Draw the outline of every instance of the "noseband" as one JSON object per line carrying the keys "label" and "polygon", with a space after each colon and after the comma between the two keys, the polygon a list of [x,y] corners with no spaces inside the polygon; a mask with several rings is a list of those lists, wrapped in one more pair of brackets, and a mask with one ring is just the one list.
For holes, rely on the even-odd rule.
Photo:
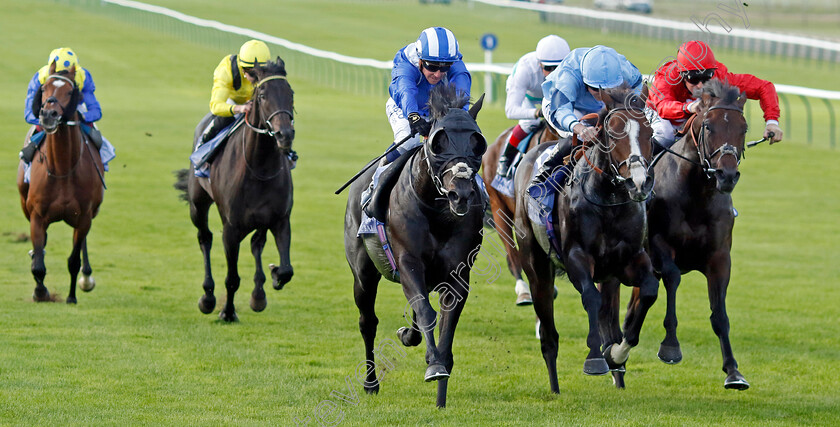
{"label": "noseband", "polygon": [[[293,125],[294,121],[294,117],[291,111],[283,109],[279,109],[271,113],[264,121],[267,128],[261,128],[259,122],[256,127],[248,121],[247,114],[244,120],[247,126],[253,131],[260,134],[266,134],[274,138],[277,131],[274,131],[271,125],[270,120],[275,116],[282,113],[288,115]],[[255,85],[255,89],[257,89],[265,82],[273,80],[286,80],[285,76],[275,75],[264,78]],[[257,101],[254,106],[257,111],[259,110],[258,106],[259,98],[256,96]]]}
{"label": "noseband", "polygon": [[[619,171],[622,166],[627,166],[628,172],[633,163],[639,163],[646,171],[648,168],[648,161],[643,157],[638,155],[632,154],[627,158],[617,164],[613,162],[612,155],[608,155],[610,172],[609,177],[613,184],[618,185],[631,178],[622,177]],[[614,113],[618,111],[636,111],[641,113],[644,118],[643,109],[639,108],[619,107],[609,111],[604,118],[602,131],[603,131],[605,141],[609,141],[610,137],[609,123],[612,118]],[[587,156],[584,149],[583,157],[591,168],[598,173],[602,174],[603,170],[594,165]]]}
{"label": "noseband", "polygon": [[[57,132],[58,128],[62,123],[66,109],[71,105],[63,106],[57,102],[56,103],[61,109],[61,115],[60,115],[55,128],[50,131],[44,127],[44,131],[48,134],[53,134]],[[58,79],[66,82],[70,84],[71,88],[74,90],[76,89],[76,85],[74,81],[66,77],[56,74],[48,76],[45,82],[54,79]],[[63,123],[68,126],[75,126],[79,124],[79,121],[67,121]],[[72,97],[70,102],[73,102]],[[43,105],[41,110],[44,110]],[[40,111],[37,113],[40,115]],[[40,117],[39,118],[40,123]]]}

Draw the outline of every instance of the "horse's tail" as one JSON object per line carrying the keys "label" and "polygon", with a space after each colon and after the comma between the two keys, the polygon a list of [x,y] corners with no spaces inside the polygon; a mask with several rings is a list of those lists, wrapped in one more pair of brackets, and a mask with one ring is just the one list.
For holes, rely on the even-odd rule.
{"label": "horse's tail", "polygon": [[172,185],[175,189],[180,191],[179,197],[181,200],[188,201],[188,187],[189,169],[181,169],[174,172],[174,174],[176,177],[176,182]]}

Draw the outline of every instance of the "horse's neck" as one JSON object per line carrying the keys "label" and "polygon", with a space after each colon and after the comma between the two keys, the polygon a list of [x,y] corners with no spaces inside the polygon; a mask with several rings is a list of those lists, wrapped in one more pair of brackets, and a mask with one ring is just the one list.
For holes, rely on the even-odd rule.
{"label": "horse's neck", "polygon": [[67,173],[72,170],[79,160],[81,152],[81,132],[78,125],[71,126],[66,124],[61,124],[55,133],[47,135],[45,139],[45,155],[52,173],[58,175],[62,175]]}
{"label": "horse's neck", "polygon": [[256,133],[247,128],[245,130],[243,149],[243,155],[251,167],[266,167],[276,169],[279,165],[280,161],[279,150],[273,138],[268,135]]}

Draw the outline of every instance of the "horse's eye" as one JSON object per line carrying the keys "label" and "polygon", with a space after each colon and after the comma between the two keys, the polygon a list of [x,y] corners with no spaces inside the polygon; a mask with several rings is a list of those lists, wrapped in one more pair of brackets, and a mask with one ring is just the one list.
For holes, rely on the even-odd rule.
{"label": "horse's eye", "polygon": [[261,93],[259,95],[259,99],[262,100],[264,100],[266,98],[265,94]]}

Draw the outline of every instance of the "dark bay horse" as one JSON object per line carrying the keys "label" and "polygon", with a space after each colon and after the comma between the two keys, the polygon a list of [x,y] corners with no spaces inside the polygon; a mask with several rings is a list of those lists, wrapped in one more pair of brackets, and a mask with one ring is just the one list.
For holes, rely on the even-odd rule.
{"label": "dark bay horse", "polygon": [[[547,226],[532,222],[527,213],[527,206],[537,202],[525,191],[532,174],[533,162],[539,152],[528,154],[516,174],[516,192],[518,199],[515,215],[515,226],[526,235],[518,240],[522,265],[529,280],[536,313],[540,320],[541,350],[548,369],[551,391],[559,393],[556,370],[558,335],[554,324],[552,287],[556,268],[564,270],[575,288],[580,292],[589,322],[587,341],[589,353],[584,364],[584,374],[601,375],[611,370],[623,370],[631,347],[638,344],[640,330],[647,311],[656,299],[658,283],[645,248],[647,212],[645,204],[653,185],[653,178],[646,172],[651,153],[652,130],[643,114],[644,101],[625,86],[603,92],[605,107],[598,115],[599,137],[597,143],[584,145],[574,156],[577,160],[570,179],[555,200],[552,224],[557,236],[556,245],[546,242],[545,235]],[[595,282],[601,282],[603,287],[617,287],[619,282],[640,288],[640,304],[629,308],[623,337],[617,323],[606,328],[599,319],[603,299]]]}
{"label": "dark bay horse", "polygon": [[[529,293],[519,291],[528,289],[528,284],[522,279],[522,268],[518,255],[513,234],[513,220],[516,202],[516,198],[506,196],[490,185],[496,175],[500,155],[506,144],[514,127],[510,127],[499,135],[495,142],[489,146],[482,160],[482,176],[486,185],[494,227],[499,235],[505,249],[508,268],[516,281],[517,299],[517,305],[527,305],[533,302]],[[532,135],[528,148],[529,152],[539,145],[548,142],[556,142],[559,137],[549,125],[544,123],[543,127]]]}
{"label": "dark bay horse", "polygon": [[[67,303],[76,303],[77,276],[79,288],[89,292],[95,285],[88,259],[86,238],[104,196],[103,167],[98,150],[92,147],[83,136],[77,111],[80,93],[75,83],[75,66],[56,74],[54,61],[50,66],[50,74],[35,96],[33,111],[38,111],[40,124],[47,135],[31,163],[29,184],[24,182],[24,166],[22,161],[19,167],[17,181],[23,212],[30,223],[30,233],[33,246],[31,270],[36,282],[33,298],[37,301],[50,301],[50,295],[43,282],[46,274],[44,249],[47,241],[47,228],[52,222],[63,221],[74,228],[72,250],[67,263],[71,279]],[[82,277],[78,277],[81,268]]]}
{"label": "dark bay horse", "polygon": [[[427,367],[425,381],[438,381],[437,407],[446,406],[447,382],[453,367],[452,345],[456,326],[468,295],[470,268],[482,241],[484,210],[481,193],[474,179],[487,145],[474,119],[483,104],[481,98],[468,112],[462,109],[469,99],[456,93],[454,86],[439,85],[432,91],[429,103],[434,121],[429,139],[418,149],[403,156],[410,156],[389,197],[386,227],[403,291],[413,312],[412,327],[399,329],[398,336],[404,346],[418,346],[425,337]],[[359,326],[364,341],[367,372],[364,388],[367,393],[378,393],[379,387],[374,359],[374,342],[378,321],[374,308],[378,285],[382,275],[366,250],[364,240],[356,235],[361,219],[360,198],[374,172],[372,168],[351,186],[345,216],[345,253],[354,277],[354,297],[360,313]],[[439,344],[435,346],[434,327],[439,320],[428,299],[431,291],[438,292],[441,310],[439,321]]]}
{"label": "dark bay horse", "polygon": [[667,295],[667,309],[664,323],[666,334],[657,355],[666,363],[676,364],[683,358],[676,334],[677,320],[675,308],[677,287],[680,283],[681,275],[693,270],[701,272],[707,278],[712,328],[719,339],[723,358],[723,371],[727,374],[724,387],[743,390],[750,386],[739,371],[729,340],[729,323],[725,303],[731,268],[730,254],[734,216],[731,194],[739,178],[738,166],[744,152],[744,143],[747,126],[742,110],[747,99],[738,88],[716,80],[711,80],[704,85],[700,94],[700,110],[688,127],[690,131],[672,147],[673,154],[665,153],[663,158],[655,165],[656,186],[649,213],[649,236],[651,257],[655,268],[661,275]]}
{"label": "dark bay horse", "polygon": [[[290,218],[293,196],[290,153],[295,133],[293,125],[293,91],[286,77],[284,62],[278,57],[276,61],[253,67],[256,78],[252,107],[245,117],[245,124],[234,130],[222,151],[210,165],[210,179],[194,177],[194,166],[179,172],[179,180],[175,186],[184,192],[184,196],[189,203],[191,220],[198,229],[198,241],[204,258],[205,276],[203,284],[204,293],[199,300],[199,310],[207,315],[212,312],[216,303],[210,261],[212,234],[208,226],[208,213],[212,204],[216,203],[223,225],[223,241],[228,269],[225,284],[227,292],[226,302],[220,313],[220,318],[228,322],[237,321],[233,298],[239,286],[238,262],[240,243],[252,230],[251,250],[256,262],[255,285],[251,295],[250,307],[260,313],[267,305],[263,288],[266,278],[263,272],[261,258],[268,230],[273,234],[280,257],[280,266],[269,265],[274,289],[281,289],[294,276],[290,258]],[[198,140],[204,128],[201,124],[196,128],[194,141]]]}

